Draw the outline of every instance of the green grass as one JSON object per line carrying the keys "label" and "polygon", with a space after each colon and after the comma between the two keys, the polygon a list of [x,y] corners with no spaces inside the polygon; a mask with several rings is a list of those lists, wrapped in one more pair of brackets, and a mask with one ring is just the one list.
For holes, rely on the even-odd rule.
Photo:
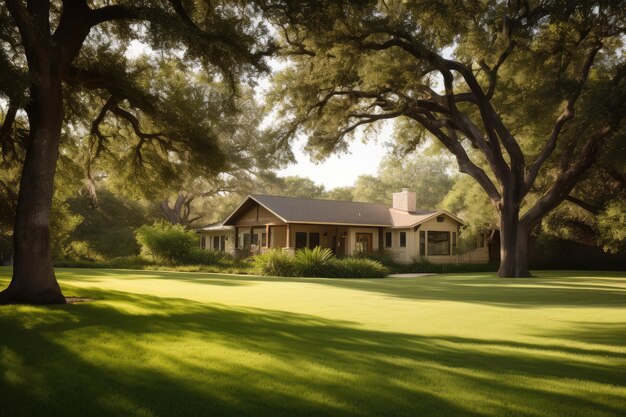
{"label": "green grass", "polygon": [[[0,306],[0,416],[421,416],[626,416],[626,279],[623,273],[537,271],[538,278],[506,280],[485,273],[461,274],[412,279],[375,279],[363,280],[238,277],[204,274],[143,271],[62,269],[57,272],[66,295],[98,298],[96,302],[52,307]],[[0,267],[0,286],[7,285],[10,270]]]}

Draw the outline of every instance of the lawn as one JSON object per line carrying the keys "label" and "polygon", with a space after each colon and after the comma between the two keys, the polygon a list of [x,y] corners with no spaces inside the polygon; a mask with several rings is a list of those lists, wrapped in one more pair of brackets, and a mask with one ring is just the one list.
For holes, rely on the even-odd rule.
{"label": "lawn", "polygon": [[[63,269],[57,271],[66,295],[97,298],[94,302],[52,307],[0,306],[0,416],[421,416],[626,416],[626,277],[620,272],[538,272],[534,279],[499,279],[490,274],[459,274],[411,279],[285,279],[144,271]],[[7,285],[10,270],[0,267],[0,286]]]}

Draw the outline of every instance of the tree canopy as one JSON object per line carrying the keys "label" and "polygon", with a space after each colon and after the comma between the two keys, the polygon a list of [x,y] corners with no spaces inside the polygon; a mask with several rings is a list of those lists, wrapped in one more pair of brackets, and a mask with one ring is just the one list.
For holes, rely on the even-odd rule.
{"label": "tree canopy", "polygon": [[475,1],[469,2],[412,0],[384,1],[336,1],[294,2],[279,19],[284,49],[290,63],[276,78],[275,102],[280,103],[284,125],[280,133],[286,137],[299,133],[310,134],[309,150],[320,155],[345,149],[348,139],[363,127],[385,119],[400,119],[405,129],[397,138],[408,152],[414,149],[428,137],[434,138],[455,156],[460,171],[474,178],[498,212],[502,240],[500,276],[527,276],[527,241],[531,230],[568,196],[608,143],[622,138],[626,91],[623,43],[626,26],[626,6],[623,1]]}
{"label": "tree canopy", "polygon": [[[6,0],[0,4],[0,105],[3,109],[0,130],[0,155],[20,162],[21,174],[14,229],[15,265],[11,285],[0,296],[0,302],[64,302],[53,272],[49,241],[54,179],[59,155],[81,155],[88,182],[93,180],[94,158],[109,153],[121,172],[128,171],[136,183],[147,179],[138,166],[165,180],[175,178],[182,167],[192,167],[209,179],[228,169],[231,155],[224,139],[238,111],[237,102],[243,86],[253,83],[259,73],[269,70],[264,59],[275,50],[268,27],[261,15],[268,2],[221,0],[216,2],[175,0],[151,1],[106,1],[88,2],[84,0],[45,1]],[[135,59],[129,51],[134,45],[154,52]]]}

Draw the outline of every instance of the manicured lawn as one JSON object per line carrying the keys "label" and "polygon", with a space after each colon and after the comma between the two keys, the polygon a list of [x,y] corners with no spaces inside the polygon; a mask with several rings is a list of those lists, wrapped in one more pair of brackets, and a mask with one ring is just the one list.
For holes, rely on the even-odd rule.
{"label": "manicured lawn", "polygon": [[[66,269],[57,271],[66,295],[98,298],[95,302],[54,307],[0,306],[0,416],[370,416],[626,416],[626,274],[590,272],[538,272],[539,279],[501,280],[490,274],[460,274],[413,279],[345,280],[319,279],[282,279],[139,271]],[[10,270],[0,268],[0,285],[6,286]]]}

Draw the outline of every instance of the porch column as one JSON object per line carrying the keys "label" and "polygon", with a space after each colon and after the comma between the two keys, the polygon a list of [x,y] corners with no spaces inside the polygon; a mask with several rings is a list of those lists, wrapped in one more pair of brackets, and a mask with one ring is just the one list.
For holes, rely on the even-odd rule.
{"label": "porch column", "polygon": [[288,222],[286,225],[286,247],[289,248],[290,246],[290,225]]}
{"label": "porch column", "polygon": [[272,247],[271,246],[271,241],[270,239],[271,237],[270,232],[271,234],[271,229],[269,225],[266,225],[266,243],[265,247],[268,248]]}

